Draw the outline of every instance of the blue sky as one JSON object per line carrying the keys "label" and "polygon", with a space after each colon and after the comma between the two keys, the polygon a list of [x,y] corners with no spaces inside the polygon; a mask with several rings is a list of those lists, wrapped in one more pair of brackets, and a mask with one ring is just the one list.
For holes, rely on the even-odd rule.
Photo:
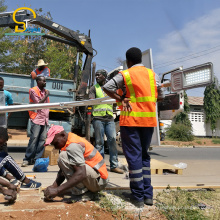
{"label": "blue sky", "polygon": [[[220,79],[220,12],[220,0],[79,0],[6,0],[5,3],[8,7],[8,11],[12,11],[20,7],[24,6],[32,8],[42,8],[44,12],[50,12],[55,22],[76,31],[87,34],[90,28],[93,48],[97,50],[99,54],[92,60],[97,64],[97,69],[104,68],[109,71],[119,66],[117,58],[125,59],[125,54],[126,50],[133,46],[138,47],[143,51],[152,48],[154,71],[159,74],[180,66],[185,68],[207,62],[213,62],[214,66],[215,75]],[[203,96],[203,89],[195,89],[187,92],[190,95],[199,96]]]}

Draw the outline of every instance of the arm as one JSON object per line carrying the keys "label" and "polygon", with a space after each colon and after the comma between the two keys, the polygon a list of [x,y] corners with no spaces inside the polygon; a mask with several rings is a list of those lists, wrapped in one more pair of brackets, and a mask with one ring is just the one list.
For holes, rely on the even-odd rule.
{"label": "arm", "polygon": [[117,101],[122,102],[123,110],[126,111],[131,111],[132,109],[132,107],[130,103],[130,98],[125,98],[125,96],[123,95],[121,96],[118,94],[116,92],[117,89],[121,89],[124,90],[124,85],[123,76],[119,73],[112,79],[106,83],[103,87],[103,91],[110,97],[117,100]]}
{"label": "arm", "polygon": [[72,177],[65,183],[59,186],[55,187],[47,187],[47,188],[44,193],[44,196],[49,199],[56,197],[58,194],[63,192],[75,186],[79,183],[83,181],[86,177],[86,170],[85,165],[83,166],[72,166],[74,171],[74,173]]}
{"label": "arm", "polygon": [[75,144],[77,143],[71,143],[66,149],[66,151],[71,168],[69,168],[73,170],[73,174],[69,180],[65,183],[61,185],[64,179],[64,177],[62,177],[62,171],[59,172],[56,180],[52,186],[47,188],[44,194],[47,199],[50,199],[58,195],[59,193],[64,191],[75,186],[79,183],[83,181],[86,177],[85,161],[84,156],[85,148],[84,143],[79,142],[81,143]]}
{"label": "arm", "polygon": [[6,187],[9,189],[16,190],[17,188],[18,187],[14,185],[9,182],[4,180],[5,179],[0,178],[0,186],[3,187],[1,186]]}
{"label": "arm", "polygon": [[[7,91],[7,97],[6,95],[7,101],[8,106],[13,105],[13,101],[12,94],[11,93]],[[8,119],[12,113],[13,112],[9,112],[8,115]]]}
{"label": "arm", "polygon": [[61,185],[64,181],[65,180],[65,176],[63,174],[61,170],[59,170],[57,175],[56,179],[52,185],[48,187],[57,187]]}
{"label": "arm", "polygon": [[96,93],[95,86],[92,86],[89,91],[89,99],[95,99],[96,97]]}
{"label": "arm", "polygon": [[38,96],[36,94],[34,91],[34,90],[31,89],[30,91],[30,95],[31,99],[35,102],[33,103],[44,103],[47,98],[49,95],[49,91],[47,90],[45,91],[45,95],[42,99]]}

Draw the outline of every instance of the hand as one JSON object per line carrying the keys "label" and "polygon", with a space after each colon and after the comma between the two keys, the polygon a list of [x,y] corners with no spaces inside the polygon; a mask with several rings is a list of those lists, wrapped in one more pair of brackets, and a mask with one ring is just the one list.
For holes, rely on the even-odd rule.
{"label": "hand", "polygon": [[46,97],[47,95],[48,97],[50,93],[47,89],[45,92]]}
{"label": "hand", "polygon": [[14,202],[16,200],[17,196],[17,192],[15,190],[9,189],[4,189],[2,193],[3,193],[4,196],[5,194],[5,199],[9,201],[10,202]]}
{"label": "hand", "polygon": [[49,186],[49,188],[48,186],[44,192],[44,194],[45,198],[50,200],[51,199],[57,196],[58,194],[58,188],[57,187]]}
{"label": "hand", "polygon": [[17,186],[12,184],[10,184],[7,188],[12,190],[16,190],[17,192]]}
{"label": "hand", "polygon": [[132,99],[128,98],[124,98],[122,101],[123,111],[131,111],[132,109],[132,105],[131,107],[130,100]]}

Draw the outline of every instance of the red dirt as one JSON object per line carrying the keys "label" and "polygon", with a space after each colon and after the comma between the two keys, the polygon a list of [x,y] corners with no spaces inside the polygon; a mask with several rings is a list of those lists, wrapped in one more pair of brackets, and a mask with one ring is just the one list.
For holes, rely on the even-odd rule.
{"label": "red dirt", "polygon": [[[104,220],[123,219],[138,219],[138,213],[130,213],[121,211],[121,210],[116,213],[112,213],[106,210],[101,208],[94,202],[79,202],[68,204],[60,201],[63,200],[59,197],[55,198],[55,202],[45,202],[43,199],[43,194],[36,191],[21,191],[17,200],[14,204],[9,204],[4,199],[3,195],[0,195],[0,208],[1,212],[0,219],[9,220],[7,219],[26,220],[33,219],[40,220],[44,219],[48,220],[63,219],[69,219],[80,220],[84,219],[89,220],[99,220],[106,219]],[[151,207],[145,207],[143,212],[140,213],[140,216],[146,218],[154,220],[158,219],[165,220],[166,218],[158,212],[155,206]]]}

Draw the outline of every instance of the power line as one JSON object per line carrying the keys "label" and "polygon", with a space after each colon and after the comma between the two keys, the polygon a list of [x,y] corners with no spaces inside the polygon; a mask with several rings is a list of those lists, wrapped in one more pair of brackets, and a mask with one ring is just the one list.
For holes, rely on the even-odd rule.
{"label": "power line", "polygon": [[[179,63],[181,61],[182,62],[197,58],[203,56],[207,55],[208,54],[216,52],[220,50],[220,48],[213,51],[208,52],[204,54],[200,54],[205,52],[211,50],[220,46],[220,45],[215,47],[214,47],[200,52],[189,55],[185,57],[183,57],[170,61],[160,64],[157,65],[156,63],[154,66],[154,68],[157,69],[168,66],[170,65]],[[193,57],[190,56],[194,56],[195,57]],[[195,55],[198,54],[197,56]],[[192,57],[191,58],[190,58],[188,57]],[[167,65],[162,65],[165,64]],[[177,61],[178,59],[179,61]]]}

